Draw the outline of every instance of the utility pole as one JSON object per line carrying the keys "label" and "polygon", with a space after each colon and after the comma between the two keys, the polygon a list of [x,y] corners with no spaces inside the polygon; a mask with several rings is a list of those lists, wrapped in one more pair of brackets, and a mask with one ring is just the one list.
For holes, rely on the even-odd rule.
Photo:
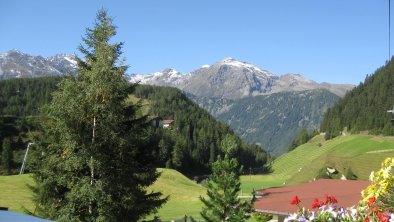
{"label": "utility pole", "polygon": [[29,147],[34,143],[29,142],[31,143],[28,143],[25,155],[23,161],[20,171],[20,175],[23,174],[24,174],[25,167],[28,153],[29,149]]}

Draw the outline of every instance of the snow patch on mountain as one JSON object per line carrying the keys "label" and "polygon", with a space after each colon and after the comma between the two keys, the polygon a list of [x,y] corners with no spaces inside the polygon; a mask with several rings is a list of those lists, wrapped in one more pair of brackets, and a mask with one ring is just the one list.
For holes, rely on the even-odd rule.
{"label": "snow patch on mountain", "polygon": [[130,75],[130,82],[134,82],[132,83],[138,82],[142,84],[162,85],[163,86],[177,86],[183,84],[187,79],[187,75],[185,75],[172,68],[167,68],[160,72],[156,72],[152,74],[148,75],[134,74]]}
{"label": "snow patch on mountain", "polygon": [[355,86],[349,85],[325,84],[319,84],[311,80],[306,79],[302,76],[298,74],[289,74],[278,76],[251,64],[246,62],[239,61],[231,57],[227,57],[212,65],[204,65],[188,74],[183,74],[173,69],[166,69],[160,72],[156,72],[148,75],[137,74],[131,75],[130,82],[139,82],[142,84],[147,84],[176,87],[191,94],[201,97],[206,97],[232,99],[236,99],[250,96],[265,95],[281,92],[294,92],[317,89],[326,89],[342,97],[346,92]]}
{"label": "snow patch on mountain", "polygon": [[7,52],[0,54],[0,68],[2,71],[0,74],[0,79],[28,77],[52,76],[63,75],[71,75],[77,73],[77,64],[76,57],[72,55],[66,54],[61,54],[46,58],[40,56],[36,56],[21,52],[16,49],[14,49]]}
{"label": "snow patch on mountain", "polygon": [[267,75],[271,75],[272,77],[272,74],[253,65],[246,62],[239,61],[233,58],[229,57],[225,58],[218,63],[220,65],[227,65],[231,66],[245,69],[249,69],[252,71],[257,71],[263,73]]}

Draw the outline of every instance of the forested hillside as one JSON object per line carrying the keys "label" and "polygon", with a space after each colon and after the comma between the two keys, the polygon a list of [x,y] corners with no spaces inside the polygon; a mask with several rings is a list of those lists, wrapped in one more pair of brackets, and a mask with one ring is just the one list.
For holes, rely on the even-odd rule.
{"label": "forested hillside", "polygon": [[222,140],[228,133],[235,137],[239,147],[237,155],[240,162],[248,172],[251,167],[254,171],[264,171],[264,165],[269,158],[269,155],[257,145],[250,145],[243,142],[239,137],[235,136],[234,132],[225,124],[215,120],[209,113],[201,108],[190,100],[179,90],[174,88],[141,85],[136,89],[135,96],[150,101],[150,114],[159,116],[165,119],[173,119],[175,123],[172,130],[162,129],[158,129],[161,138],[159,143],[161,163],[165,166],[177,169],[185,173],[191,173],[197,170],[201,173],[205,173],[209,172],[210,164],[216,160],[217,155],[222,153],[219,147]]}
{"label": "forested hillside", "polygon": [[[179,89],[154,86],[141,86],[134,91],[135,96],[148,101],[148,107],[141,107],[150,115],[157,115],[165,119],[174,119],[175,125],[170,129],[156,128],[156,133],[159,149],[156,154],[158,158],[158,166],[173,168],[190,175],[209,173],[210,163],[216,160],[216,156],[221,153],[219,146],[223,137],[228,134],[233,135],[237,140],[239,147],[238,158],[248,171],[250,167],[255,170],[265,171],[263,166],[269,158],[268,154],[257,146],[243,143],[226,124],[217,121],[207,112],[187,98]],[[5,137],[11,138],[12,147],[14,154],[13,167],[18,168],[23,157],[24,150],[28,141],[27,132],[39,130],[40,113],[39,108],[50,101],[52,92],[57,88],[60,77],[46,77],[42,78],[0,80],[0,144]]]}
{"label": "forested hillside", "polygon": [[49,101],[51,97],[51,94],[56,88],[57,83],[60,81],[61,77],[42,77],[40,78],[27,78],[4,80],[0,81],[0,116],[7,115],[17,116],[38,115],[39,111],[39,108]]}
{"label": "forested hillside", "polygon": [[394,127],[391,121],[393,119],[393,115],[386,110],[392,109],[394,104],[394,62],[392,59],[389,63],[375,71],[375,73],[366,77],[365,81],[351,91],[346,94],[344,98],[326,112],[320,130],[326,132],[327,138],[330,138],[340,134],[345,128],[349,131],[355,133],[362,131],[368,131],[373,134],[394,135]]}
{"label": "forested hillside", "polygon": [[39,109],[50,100],[51,94],[57,86],[57,83],[60,81],[61,77],[43,77],[39,78],[26,78],[3,80],[0,81],[0,154],[3,158],[2,154],[3,150],[2,144],[5,138],[10,141],[10,149],[13,151],[9,161],[9,167],[4,166],[4,160],[0,162],[0,173],[4,173],[8,171],[12,174],[17,172],[19,170],[27,144],[31,139],[28,134],[28,132],[39,130],[39,122],[42,120],[39,114]]}

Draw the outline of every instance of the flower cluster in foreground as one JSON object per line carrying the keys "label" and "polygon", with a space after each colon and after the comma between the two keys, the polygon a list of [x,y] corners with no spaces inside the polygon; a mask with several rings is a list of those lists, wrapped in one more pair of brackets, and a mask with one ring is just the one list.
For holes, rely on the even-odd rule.
{"label": "flower cluster in foreground", "polygon": [[[330,196],[326,194],[324,200],[315,199],[311,206],[312,210],[307,209],[303,208],[299,208],[298,212],[292,214],[284,220],[285,222],[296,221],[302,222],[313,221],[357,221],[364,222],[375,221],[390,222],[394,222],[394,214],[389,212],[384,212],[375,206],[375,199],[373,198],[366,202],[365,206],[352,207],[348,208],[337,208],[336,203],[338,202],[334,196]],[[298,196],[295,196],[290,203],[298,206],[301,201]]]}
{"label": "flower cluster in foreground", "polygon": [[382,162],[382,168],[376,172],[372,172],[370,177],[371,185],[361,192],[363,198],[357,207],[355,206],[347,208],[337,208],[336,203],[338,202],[334,196],[324,195],[325,200],[320,200],[316,198],[311,205],[311,210],[303,208],[300,208],[299,204],[301,201],[297,195],[290,202],[290,204],[297,205],[299,209],[297,212],[290,215],[285,220],[285,222],[295,221],[293,222],[320,221],[340,221],[351,222],[355,221],[360,222],[372,222],[376,221],[387,222],[394,222],[394,213],[389,211],[389,209],[385,209],[382,204],[383,200],[380,198],[386,196],[389,189],[393,189],[394,185],[394,176],[392,171],[394,170],[394,158],[388,158]]}

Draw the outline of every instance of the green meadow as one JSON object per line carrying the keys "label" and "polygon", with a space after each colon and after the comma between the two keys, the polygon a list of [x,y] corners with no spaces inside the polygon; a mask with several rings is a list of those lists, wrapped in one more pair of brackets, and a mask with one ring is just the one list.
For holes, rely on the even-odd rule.
{"label": "green meadow", "polygon": [[325,141],[323,135],[318,135],[307,143],[300,146],[294,150],[285,154],[274,160],[272,164],[272,173],[264,175],[241,176],[243,192],[246,193],[263,188],[278,186],[285,184],[296,184],[303,183],[314,180],[318,174],[319,170],[326,167],[334,168],[338,170],[340,174],[345,174],[349,169],[357,176],[359,180],[368,180],[370,173],[379,169],[382,161],[386,158],[394,156],[394,137],[389,137],[362,135],[354,135],[337,137],[331,140]]}
{"label": "green meadow", "polygon": [[[349,168],[360,180],[367,180],[371,171],[376,170],[380,168],[380,164],[385,158],[394,156],[394,137],[387,137],[358,135],[342,136],[326,142],[321,134],[315,137],[310,141],[294,150],[279,157],[272,164],[272,173],[265,175],[245,175],[241,176],[242,190],[240,194],[246,198],[251,195],[251,191],[287,184],[295,184],[307,182],[313,180],[323,167],[329,167],[337,169],[341,173],[345,173]],[[148,189],[154,191],[161,191],[163,195],[169,197],[168,202],[155,214],[165,221],[180,219],[185,215],[192,216],[199,219],[199,215],[202,205],[198,197],[206,195],[206,189],[202,186],[189,179],[177,171],[170,169],[158,169],[162,176]],[[28,189],[27,184],[33,185],[33,181],[30,175],[15,175],[13,176],[0,176],[0,206],[7,207],[13,211],[24,212],[24,208],[34,213],[34,206],[32,200],[32,192]],[[147,218],[153,218],[153,215]]]}

